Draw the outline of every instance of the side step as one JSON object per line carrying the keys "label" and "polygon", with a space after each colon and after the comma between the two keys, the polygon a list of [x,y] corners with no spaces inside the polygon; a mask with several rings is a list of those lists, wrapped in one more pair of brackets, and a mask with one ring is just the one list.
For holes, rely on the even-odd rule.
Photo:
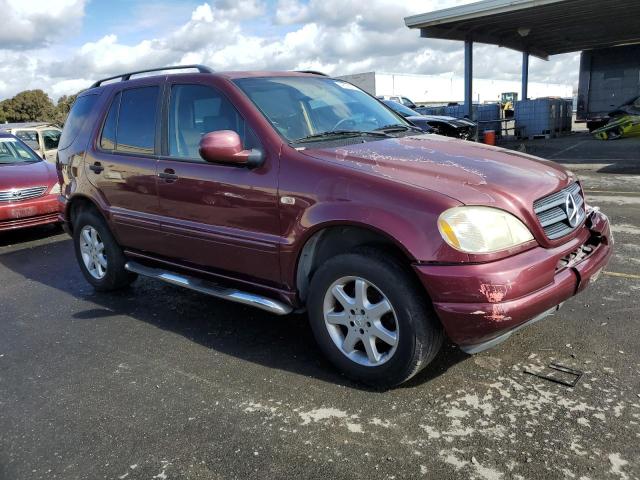
{"label": "side step", "polygon": [[215,297],[251,306],[279,315],[284,315],[288,314],[292,311],[291,307],[281,302],[257,295],[234,289],[222,287],[211,282],[193,277],[175,273],[165,270],[145,266],[133,261],[128,261],[125,265],[125,269],[131,272],[163,281],[168,283],[186,288]]}

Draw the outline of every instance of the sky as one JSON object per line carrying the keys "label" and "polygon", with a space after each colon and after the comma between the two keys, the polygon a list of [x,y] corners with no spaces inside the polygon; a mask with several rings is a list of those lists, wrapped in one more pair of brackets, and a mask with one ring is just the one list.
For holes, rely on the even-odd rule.
{"label": "sky", "polygon": [[[41,88],[55,100],[62,95],[75,93],[87,87],[97,79],[129,71],[176,64],[203,63],[216,70],[282,70],[313,69],[336,75],[374,71],[433,74],[463,73],[464,55],[462,42],[420,38],[418,30],[409,30],[403,23],[406,16],[474,2],[470,0],[216,0],[209,1],[173,0],[0,0],[0,100],[11,97],[21,90]],[[501,47],[476,44],[474,48],[474,77],[519,80],[521,72],[521,54]],[[548,62],[532,58],[530,64],[530,81],[577,84],[579,53],[553,56]]]}

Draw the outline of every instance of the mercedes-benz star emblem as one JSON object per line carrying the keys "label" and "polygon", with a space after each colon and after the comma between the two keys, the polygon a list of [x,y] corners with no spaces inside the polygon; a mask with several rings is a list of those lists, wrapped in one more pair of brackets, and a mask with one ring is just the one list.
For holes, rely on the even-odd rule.
{"label": "mercedes-benz star emblem", "polygon": [[578,223],[579,219],[579,210],[573,195],[568,194],[565,201],[565,211],[567,216],[568,222],[571,227],[575,227]]}

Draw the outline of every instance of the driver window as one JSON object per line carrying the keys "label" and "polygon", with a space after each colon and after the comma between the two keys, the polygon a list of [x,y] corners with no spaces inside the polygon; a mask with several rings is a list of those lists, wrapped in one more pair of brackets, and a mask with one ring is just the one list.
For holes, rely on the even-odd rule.
{"label": "driver window", "polygon": [[214,88],[201,85],[174,85],[171,91],[169,111],[168,134],[169,155],[173,157],[204,161],[199,157],[199,143],[203,135],[212,131],[225,130],[232,130],[237,132],[246,148],[252,148],[247,143],[246,129],[244,120],[229,101]]}

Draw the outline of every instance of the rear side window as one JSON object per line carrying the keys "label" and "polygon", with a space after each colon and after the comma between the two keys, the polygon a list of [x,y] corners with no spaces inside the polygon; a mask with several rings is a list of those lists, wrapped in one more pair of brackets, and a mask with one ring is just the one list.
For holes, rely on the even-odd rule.
{"label": "rear side window", "polygon": [[73,105],[66,120],[62,134],[59,143],[59,148],[62,149],[67,148],[77,137],[82,127],[86,122],[90,113],[98,98],[97,94],[89,94],[78,98]]}
{"label": "rear side window", "polygon": [[111,105],[102,131],[100,143],[100,148],[106,150],[114,150],[116,147],[116,130],[121,96],[119,92],[115,97]]}
{"label": "rear side window", "polygon": [[154,154],[155,147],[156,122],[159,87],[153,86],[126,90],[121,93],[120,103],[115,136],[115,151],[138,154]]}

